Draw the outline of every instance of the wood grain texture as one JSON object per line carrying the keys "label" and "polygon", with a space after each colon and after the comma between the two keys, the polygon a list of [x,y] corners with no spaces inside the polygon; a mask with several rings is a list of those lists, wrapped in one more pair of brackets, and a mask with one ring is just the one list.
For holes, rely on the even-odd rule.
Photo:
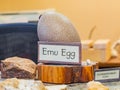
{"label": "wood grain texture", "polygon": [[94,77],[94,71],[93,73],[94,69],[93,66],[89,65],[91,66],[82,66],[81,68],[81,72],[82,72],[80,76],[80,82],[85,82],[92,81]]}
{"label": "wood grain texture", "polygon": [[42,64],[38,65],[38,78],[44,82],[55,83],[71,83],[72,79],[72,68],[71,67],[67,67],[59,65],[45,65]]}
{"label": "wood grain texture", "polygon": [[42,82],[53,83],[58,83],[56,84],[62,83],[60,84],[69,83],[74,83],[83,82],[87,82],[93,80],[94,77],[92,76],[94,75],[93,72],[93,66],[86,66],[70,65],[52,65],[38,64],[38,79],[42,81]]}

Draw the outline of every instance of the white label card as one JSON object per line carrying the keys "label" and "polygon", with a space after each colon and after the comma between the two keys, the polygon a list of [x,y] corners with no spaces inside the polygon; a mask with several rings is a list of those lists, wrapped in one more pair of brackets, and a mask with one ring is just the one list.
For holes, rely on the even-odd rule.
{"label": "white label card", "polygon": [[103,70],[95,72],[95,80],[110,80],[119,79],[119,70],[115,69],[116,70],[113,69],[111,70],[105,70],[101,71]]}
{"label": "white label card", "polygon": [[66,45],[62,44],[64,45],[60,44],[59,46],[58,42],[56,45],[52,43],[52,44],[47,43],[47,44],[40,43],[39,46],[39,51],[38,49],[39,53],[39,57],[38,55],[39,59],[40,60],[44,61],[48,61],[57,62],[55,61],[59,62],[78,63],[80,62],[80,54],[79,56],[80,52],[80,46],[78,45],[73,45],[69,44],[71,45],[67,44],[68,45],[64,44]]}

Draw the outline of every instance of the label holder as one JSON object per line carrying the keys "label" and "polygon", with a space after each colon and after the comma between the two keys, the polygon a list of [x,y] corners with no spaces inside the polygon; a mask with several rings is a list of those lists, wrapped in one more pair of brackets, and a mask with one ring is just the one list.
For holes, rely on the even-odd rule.
{"label": "label holder", "polygon": [[[78,65],[76,64],[81,65],[81,43],[79,42],[73,42],[69,43],[63,42],[52,42],[42,41],[38,41],[38,63],[42,63],[53,64],[70,64],[74,65],[72,64]],[[50,51],[47,51],[48,50]],[[70,56],[71,55],[73,56]],[[70,60],[72,61],[69,61]]]}
{"label": "label holder", "polygon": [[120,68],[106,68],[102,69],[98,69],[94,70],[94,80],[97,81],[104,82],[108,82],[119,81],[120,79]]}

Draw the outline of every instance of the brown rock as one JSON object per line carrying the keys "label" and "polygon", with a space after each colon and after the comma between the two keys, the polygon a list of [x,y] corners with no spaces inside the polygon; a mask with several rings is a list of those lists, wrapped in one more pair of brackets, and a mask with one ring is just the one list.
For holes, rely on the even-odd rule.
{"label": "brown rock", "polygon": [[25,58],[15,57],[12,57],[8,58],[2,61],[1,64],[1,77],[4,78],[14,78],[12,77],[21,78],[27,78],[34,79],[36,76],[36,69],[37,67],[35,63],[31,60]]}

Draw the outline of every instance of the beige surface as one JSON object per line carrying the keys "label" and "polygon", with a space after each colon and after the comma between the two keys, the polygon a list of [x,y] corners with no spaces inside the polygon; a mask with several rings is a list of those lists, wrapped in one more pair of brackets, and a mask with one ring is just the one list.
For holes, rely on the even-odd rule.
{"label": "beige surface", "polygon": [[[88,59],[92,60],[90,61],[100,62],[98,61],[104,62],[108,60],[111,56],[111,42],[112,41],[103,39],[101,40],[91,40],[93,41],[89,40],[83,40],[82,43],[82,60],[84,61]],[[83,43],[86,41],[87,41],[87,43]]]}
{"label": "beige surface", "polygon": [[49,90],[68,90],[67,87],[67,85],[53,85],[51,86],[46,86],[46,89]]}
{"label": "beige surface", "polygon": [[82,48],[83,49],[88,49],[92,47],[93,47],[94,41],[95,40],[81,40]]}

